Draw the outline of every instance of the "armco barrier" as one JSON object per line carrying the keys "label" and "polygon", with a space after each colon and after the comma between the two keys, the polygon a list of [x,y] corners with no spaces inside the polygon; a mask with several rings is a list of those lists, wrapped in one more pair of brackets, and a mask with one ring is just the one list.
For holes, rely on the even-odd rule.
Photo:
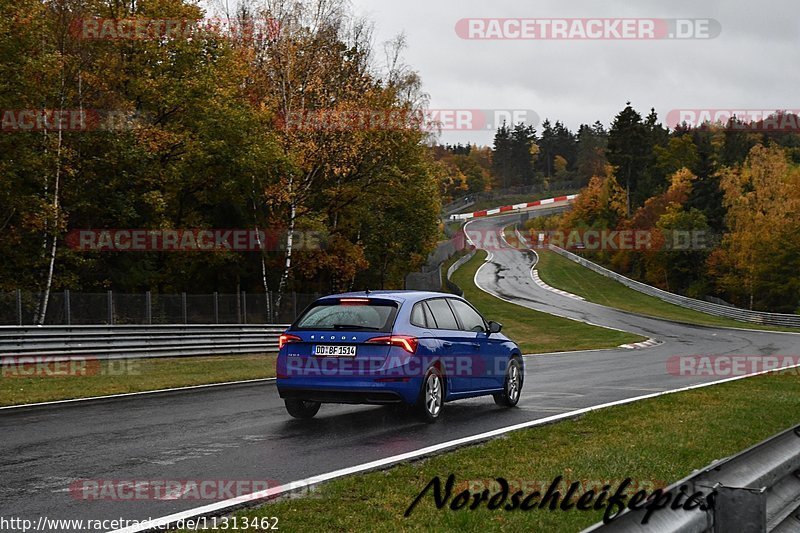
{"label": "armco barrier", "polygon": [[752,311],[695,299],[668,292],[628,278],[554,245],[550,244],[549,249],[606,277],[613,279],[634,290],[655,297],[672,304],[714,315],[733,319],[754,324],[793,327],[800,327],[800,315]]}
{"label": "armco barrier", "polygon": [[278,346],[278,337],[289,325],[190,325],[168,326],[34,326],[28,327],[0,326],[0,357],[17,356],[51,357],[55,360],[75,358],[119,359],[169,356],[191,356],[275,352]]}
{"label": "armco barrier", "polygon": [[476,250],[474,247],[471,251],[452,264],[448,269],[446,277],[446,282],[449,290],[458,295],[463,297],[463,290],[458,285],[451,281],[451,277],[456,270],[468,262],[476,254]]}
{"label": "armco barrier", "polygon": [[458,214],[450,216],[450,220],[468,220],[474,218],[489,216],[516,211],[561,202],[572,202],[579,194],[573,194],[540,200],[512,205],[504,206],[488,210],[483,210],[471,213]]}
{"label": "armco barrier", "polygon": [[651,514],[646,525],[641,523],[648,510],[641,509],[624,513],[608,524],[595,524],[583,533],[729,533],[787,533],[800,531],[800,425],[763,442],[733,457],[719,461],[676,483],[667,488],[674,499],[683,485],[688,496],[700,491],[706,498],[713,492],[713,505],[705,510],[698,508],[688,511],[681,507],[674,509],[668,504]]}

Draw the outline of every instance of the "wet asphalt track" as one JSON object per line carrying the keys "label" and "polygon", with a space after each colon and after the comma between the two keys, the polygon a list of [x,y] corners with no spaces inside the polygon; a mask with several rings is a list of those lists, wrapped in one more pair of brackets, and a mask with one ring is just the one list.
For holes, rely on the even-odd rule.
{"label": "wet asphalt track", "polygon": [[[681,378],[668,374],[665,361],[673,355],[716,354],[800,354],[799,335],[689,326],[637,316],[548,292],[531,283],[531,253],[504,248],[493,251],[493,260],[479,271],[478,282],[485,289],[534,309],[548,311],[645,335],[663,342],[660,346],[636,350],[621,349],[526,357],[526,380],[519,408],[511,410],[498,409],[489,397],[447,404],[441,422],[428,426],[380,407],[324,405],[316,419],[306,422],[289,419],[272,382],[68,405],[46,409],[0,412],[0,517],[94,519],[158,517],[210,503],[203,501],[85,501],[72,497],[68,486],[78,479],[144,480],[273,480],[284,483],[425,447],[430,445],[584,407],[700,383],[711,378]],[[511,216],[476,220],[468,225],[469,231],[499,229],[515,219]]]}

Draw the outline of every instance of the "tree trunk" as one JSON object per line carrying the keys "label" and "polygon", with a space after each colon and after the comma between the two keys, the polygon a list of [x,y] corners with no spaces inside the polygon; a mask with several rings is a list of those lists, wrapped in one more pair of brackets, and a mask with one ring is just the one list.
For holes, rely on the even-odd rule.
{"label": "tree trunk", "polygon": [[265,311],[266,317],[266,321],[269,322],[272,320],[267,273],[264,254],[265,252],[261,239],[257,217],[256,193],[254,189],[253,194],[253,206],[254,228],[256,235],[256,241],[259,249],[261,266],[262,282],[264,289],[266,304]]}
{"label": "tree trunk", "polygon": [[290,204],[290,214],[287,239],[287,246],[285,264],[279,285],[275,307],[280,311],[281,300],[286,287],[292,264],[293,242],[293,234],[295,226],[296,216],[296,204],[295,200],[292,196],[291,198],[293,181],[291,178],[289,182]]}
{"label": "tree trunk", "polygon": [[[54,273],[54,265],[57,251],[59,223],[59,213],[60,205],[59,201],[60,189],[61,157],[63,138],[62,124],[59,120],[56,155],[56,166],[54,179],[53,198],[52,202],[53,212],[53,224],[50,237],[50,247],[47,276],[44,290],[36,321],[37,325],[43,325],[45,320],[51,291]],[[63,70],[62,70],[60,111],[63,112],[64,102],[65,82]],[[46,234],[45,243],[48,238]]]}

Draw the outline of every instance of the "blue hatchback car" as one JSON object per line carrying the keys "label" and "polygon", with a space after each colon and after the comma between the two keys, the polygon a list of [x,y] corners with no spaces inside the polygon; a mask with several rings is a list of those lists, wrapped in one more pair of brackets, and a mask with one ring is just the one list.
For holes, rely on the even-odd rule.
{"label": "blue hatchback car", "polygon": [[312,303],[280,338],[277,365],[277,387],[290,415],[297,418],[310,418],[316,415],[322,403],[411,405],[426,422],[434,422],[439,418],[444,402],[491,394],[498,405],[512,408],[519,400],[524,380],[524,367],[519,346],[501,333],[501,324],[485,320],[479,312],[463,298],[451,294],[411,291],[377,291],[341,294],[324,297]]}

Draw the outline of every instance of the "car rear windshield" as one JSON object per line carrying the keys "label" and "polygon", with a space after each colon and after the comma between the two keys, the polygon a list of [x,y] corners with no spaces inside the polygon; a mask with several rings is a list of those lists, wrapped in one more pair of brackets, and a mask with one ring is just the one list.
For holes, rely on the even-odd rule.
{"label": "car rear windshield", "polygon": [[315,330],[370,331],[390,332],[393,326],[398,306],[395,301],[361,298],[339,298],[318,301],[305,311],[302,316],[298,319],[292,329]]}

